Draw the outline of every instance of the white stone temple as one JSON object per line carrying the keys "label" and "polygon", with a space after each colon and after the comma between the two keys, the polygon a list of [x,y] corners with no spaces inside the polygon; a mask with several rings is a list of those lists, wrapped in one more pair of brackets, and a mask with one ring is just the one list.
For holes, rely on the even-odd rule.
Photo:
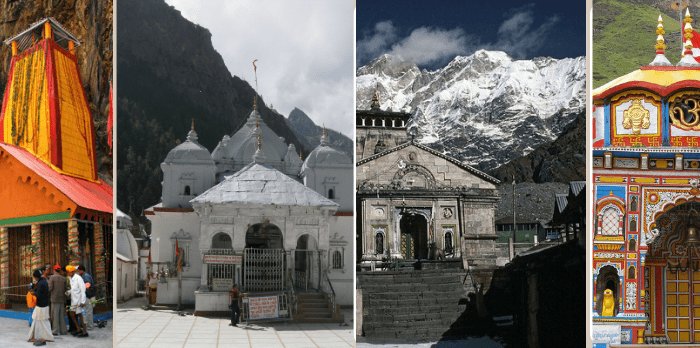
{"label": "white stone temple", "polygon": [[[325,128],[320,144],[302,161],[293,144],[288,144],[265,124],[255,106],[246,123],[231,136],[225,135],[212,153],[199,143],[194,123],[185,141],[171,150],[161,165],[163,173],[162,202],[146,210],[145,215],[152,222],[151,243],[152,270],[159,273],[157,304],[194,304],[196,313],[228,311],[228,291],[234,283],[249,296],[278,296],[280,318],[285,314],[298,295],[309,292],[322,294],[335,305],[353,305],[353,161],[342,152],[329,145]],[[177,246],[181,255],[182,273],[177,275]]]}

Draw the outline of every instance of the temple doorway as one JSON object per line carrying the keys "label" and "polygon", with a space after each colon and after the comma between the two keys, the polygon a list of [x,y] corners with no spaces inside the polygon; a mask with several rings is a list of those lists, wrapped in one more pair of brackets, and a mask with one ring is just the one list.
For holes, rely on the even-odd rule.
{"label": "temple doorway", "polygon": [[279,227],[268,222],[265,222],[252,225],[248,228],[245,238],[246,246],[244,253],[243,261],[244,291],[256,292],[277,291],[282,291],[285,286],[285,252],[283,248],[283,234]]}
{"label": "temple doorway", "polygon": [[650,296],[650,304],[656,313],[663,313],[663,326],[656,329],[664,330],[670,343],[700,343],[700,238],[697,231],[700,227],[700,203],[694,202],[688,202],[677,205],[655,218],[655,223],[660,233],[651,244],[645,265],[648,273],[657,273],[663,276],[663,282],[653,281],[647,282],[647,292],[653,295],[658,293],[662,296]]}
{"label": "temple doorway", "polygon": [[318,272],[320,260],[318,256],[317,243],[314,238],[306,234],[302,234],[297,240],[297,244],[294,253],[294,258],[295,264],[294,275],[295,287],[301,291],[306,291],[310,289],[318,289]]}
{"label": "temple doorway", "polygon": [[400,223],[400,245],[401,253],[404,259],[427,259],[428,255],[428,221],[422,214],[410,211],[402,213]]}

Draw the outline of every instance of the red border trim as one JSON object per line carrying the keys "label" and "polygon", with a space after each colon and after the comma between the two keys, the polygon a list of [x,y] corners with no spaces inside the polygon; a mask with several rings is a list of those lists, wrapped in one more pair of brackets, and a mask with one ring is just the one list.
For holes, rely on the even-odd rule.
{"label": "red border trim", "polygon": [[683,88],[700,88],[700,81],[696,80],[683,80],[665,87],[657,84],[641,81],[631,81],[612,87],[597,95],[592,96],[594,101],[606,99],[613,95],[628,89],[645,90],[655,93],[663,97],[665,97]]}
{"label": "red border trim", "polygon": [[62,168],[62,154],[61,131],[61,120],[58,99],[56,69],[54,65],[54,61],[53,50],[56,45],[52,40],[46,39],[44,40],[45,46],[46,71],[48,86],[48,91],[47,89],[49,107],[50,129],[50,145],[51,163],[60,168]]}
{"label": "red border trim", "polygon": [[11,58],[11,64],[6,85],[2,103],[2,108],[0,112],[0,142],[5,142],[4,137],[4,121],[5,113],[7,106],[9,91],[10,85],[11,87],[14,71],[15,65],[18,57],[17,55]]}

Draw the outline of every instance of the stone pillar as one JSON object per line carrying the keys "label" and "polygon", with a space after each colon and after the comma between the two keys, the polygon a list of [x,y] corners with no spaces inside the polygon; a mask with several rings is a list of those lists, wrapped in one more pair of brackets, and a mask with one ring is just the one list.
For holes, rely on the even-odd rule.
{"label": "stone pillar", "polygon": [[200,285],[198,289],[198,291],[203,292],[207,292],[208,290],[208,263],[204,263],[204,254],[205,250],[200,250],[200,252],[202,256],[202,265],[201,272]]}
{"label": "stone pillar", "polygon": [[42,251],[41,240],[41,225],[37,224],[31,224],[31,244],[33,248],[31,258],[31,267],[32,273],[36,269],[42,266],[42,260],[41,255]]}
{"label": "stone pillar", "polygon": [[9,251],[8,228],[6,227],[0,227],[0,288],[9,287]]}
{"label": "stone pillar", "polygon": [[69,261],[70,265],[78,265],[80,261],[79,248],[79,242],[78,221],[74,219],[68,220],[68,245],[70,250]]}
{"label": "stone pillar", "polygon": [[94,224],[93,232],[94,250],[95,264],[94,276],[94,280],[96,284],[100,284],[106,280],[106,257],[104,243],[103,233],[102,228],[102,224],[98,222]]}

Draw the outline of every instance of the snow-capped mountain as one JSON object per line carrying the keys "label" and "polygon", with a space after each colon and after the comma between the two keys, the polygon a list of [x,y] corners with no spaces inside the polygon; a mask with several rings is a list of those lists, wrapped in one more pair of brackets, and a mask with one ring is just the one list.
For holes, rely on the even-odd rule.
{"label": "snow-capped mountain", "polygon": [[418,69],[416,65],[389,55],[383,55],[357,70],[357,85],[356,100],[358,109],[369,109],[373,93],[378,89],[381,108],[385,110],[409,111],[414,114],[413,121],[418,130],[418,141],[485,170],[491,170],[510,160],[527,154],[540,144],[555,140],[566,127],[579,114],[585,112],[585,57],[558,59],[540,57],[529,60],[515,60],[503,52],[480,50],[469,56],[457,56],[445,67],[432,71]]}

